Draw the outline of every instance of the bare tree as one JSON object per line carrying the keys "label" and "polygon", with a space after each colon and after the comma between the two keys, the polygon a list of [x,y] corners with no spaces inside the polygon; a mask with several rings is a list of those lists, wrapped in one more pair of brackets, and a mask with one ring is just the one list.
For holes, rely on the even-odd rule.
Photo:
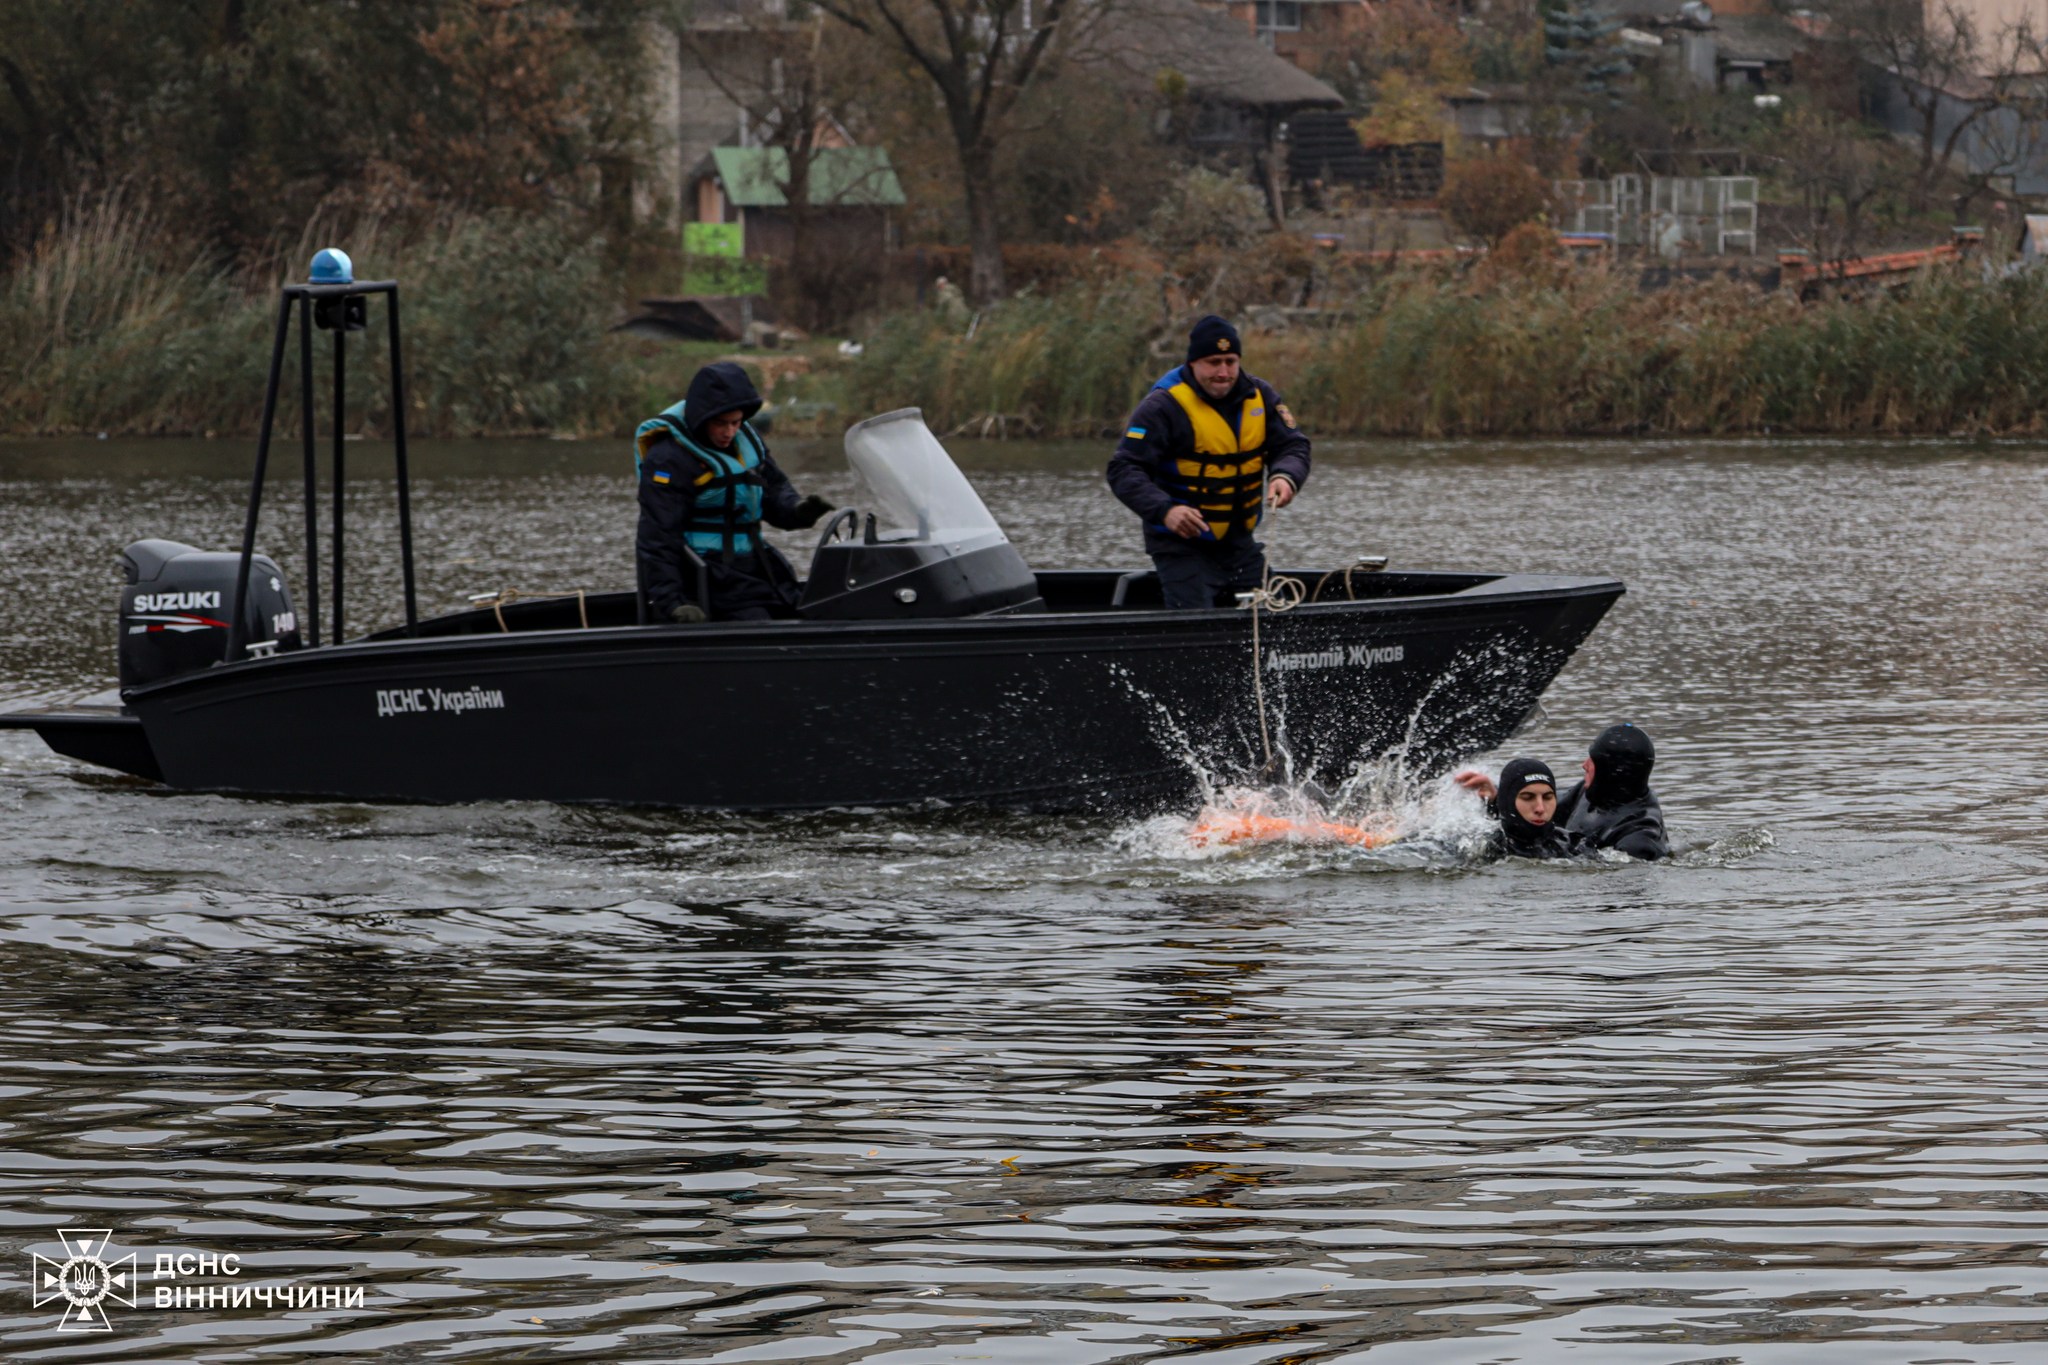
{"label": "bare tree", "polygon": [[2010,173],[2017,167],[1986,164],[1985,152],[1999,146],[2020,144],[2009,127],[1991,128],[2039,112],[2043,43],[2027,17],[1988,32],[1960,0],[1839,0],[1827,10],[1832,33],[1893,79],[1890,93],[1903,104],[1919,155],[1910,198],[1917,209],[1931,201],[1937,179],[1961,158],[1969,160],[1980,190],[1984,179]]}
{"label": "bare tree", "polygon": [[[2002,179],[2011,177],[2031,166],[2048,165],[2048,73],[2041,72],[2041,55],[2028,59],[2015,58],[2011,67],[1996,77],[1994,92],[1971,110],[1971,120],[1945,135],[1940,159],[1948,168],[1953,189],[1952,204],[1959,222],[1970,213],[1972,203]],[[2023,26],[2017,26],[2014,46],[2040,53],[2040,46]]]}
{"label": "bare tree", "polygon": [[1089,17],[1098,16],[1112,0],[815,0],[820,9],[872,40],[899,52],[930,81],[941,103],[961,175],[972,255],[970,286],[977,300],[990,301],[1005,294],[996,157],[1024,92],[1052,73],[1075,45],[1076,33]]}
{"label": "bare tree", "polygon": [[842,203],[861,200],[888,164],[880,157],[869,160],[865,176],[847,175],[826,186],[818,172],[822,153],[850,145],[844,130],[854,98],[842,49],[850,35],[815,11],[806,12],[778,0],[720,6],[682,29],[679,38],[701,73],[746,115],[748,143],[782,153],[767,169],[784,201],[790,229],[789,262],[802,275],[811,262],[812,230],[819,213]]}
{"label": "bare tree", "polygon": [[1838,264],[1857,252],[1874,207],[1903,188],[1904,172],[1897,158],[1888,155],[1882,136],[1859,124],[1826,111],[1808,110],[1795,114],[1784,130],[1782,163],[1788,179],[1800,196],[1800,217],[1793,234],[1816,265]]}

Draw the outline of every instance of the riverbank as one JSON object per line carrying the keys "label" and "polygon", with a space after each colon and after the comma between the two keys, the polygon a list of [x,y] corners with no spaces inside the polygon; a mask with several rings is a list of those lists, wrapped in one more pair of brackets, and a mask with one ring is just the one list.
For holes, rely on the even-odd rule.
{"label": "riverbank", "polygon": [[[652,398],[644,358],[649,346],[609,333],[615,314],[600,241],[579,233],[568,220],[498,213],[461,217],[401,232],[375,224],[330,234],[314,223],[291,245],[239,270],[226,269],[162,222],[110,203],[49,232],[0,282],[0,433],[250,436],[258,424],[281,282],[302,276],[312,252],[329,240],[346,241],[362,278],[398,278],[403,286],[409,430],[420,435],[469,436],[524,432],[599,434],[613,429]],[[354,338],[349,429],[377,435],[389,430],[388,395],[367,377],[385,372],[382,322]],[[296,425],[296,383],[284,384],[279,418],[288,431]]]}
{"label": "riverbank", "polygon": [[[1640,294],[1631,273],[1584,267],[1492,273],[1477,271],[1397,273],[1334,305],[1335,325],[1272,332],[1246,329],[1247,364],[1280,387],[1312,432],[1348,436],[1478,436],[1648,434],[2012,434],[2040,430],[2048,402],[2048,275],[2029,273],[1988,281],[1955,270],[1927,275],[1898,294],[1811,303],[1731,283],[1711,283]],[[1048,436],[1098,435],[1113,429],[1143,386],[1177,360],[1177,330],[1162,327],[1157,291],[1131,286],[1103,291],[1076,287],[1056,299],[1016,303],[989,315],[970,335],[924,313],[885,322],[847,382],[856,406],[921,405],[937,428]]]}
{"label": "riverbank", "polygon": [[[1280,386],[1309,430],[1323,436],[1562,436],[1622,434],[2015,434],[2041,430],[2048,401],[2048,274],[2029,272],[1989,280],[1963,267],[1930,272],[1896,293],[1809,303],[1725,281],[1639,293],[1634,272],[1565,263],[1542,252],[1389,272],[1325,270],[1298,283],[1315,291],[1317,322],[1305,326],[1238,287],[1217,292],[1224,268],[1173,274],[1139,256],[978,312],[907,307],[855,326],[861,353],[843,359],[835,339],[819,339],[794,355],[760,354],[763,389],[783,408],[783,429],[825,434],[863,414],[915,404],[942,434],[1097,438],[1113,432],[1144,387],[1179,359],[1179,338],[1192,315],[1219,306],[1244,318],[1250,368]],[[106,210],[51,235],[0,282],[0,434],[248,435],[256,428],[279,279],[310,253],[312,235],[262,268],[223,271],[138,217]],[[622,435],[681,391],[690,370],[721,348],[665,345],[615,334],[621,282],[607,277],[600,244],[546,218],[482,216],[401,237],[359,231],[348,238],[364,272],[405,280],[410,429],[421,436]],[[348,426],[374,436],[389,430],[382,392],[354,384]],[[383,365],[376,328],[359,342],[371,366]],[[282,421],[297,422],[288,385]]]}

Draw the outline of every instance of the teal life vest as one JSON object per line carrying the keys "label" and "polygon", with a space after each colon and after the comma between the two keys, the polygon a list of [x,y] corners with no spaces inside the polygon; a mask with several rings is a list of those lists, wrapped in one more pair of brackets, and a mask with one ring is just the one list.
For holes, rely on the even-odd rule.
{"label": "teal life vest", "polygon": [[[678,402],[636,428],[634,447],[636,477],[641,476],[644,456],[654,443],[664,438],[672,440],[705,467],[684,491],[691,496],[684,534],[687,545],[702,556],[720,552],[729,562],[733,555],[752,553],[759,545],[763,484],[760,470],[766,450],[750,423],[743,421],[730,450],[720,451],[696,439],[685,427],[685,402]],[[660,471],[653,476],[657,482],[666,482],[670,476]]]}

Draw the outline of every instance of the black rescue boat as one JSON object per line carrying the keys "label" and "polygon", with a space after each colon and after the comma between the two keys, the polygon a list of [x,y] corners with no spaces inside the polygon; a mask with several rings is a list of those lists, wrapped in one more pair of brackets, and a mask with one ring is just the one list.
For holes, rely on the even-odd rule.
{"label": "black rescue boat", "polygon": [[[394,283],[290,285],[280,309],[255,477],[239,555],[145,540],[123,552],[119,704],[0,714],[0,728],[34,728],[56,752],[184,789],[314,797],[440,801],[527,799],[752,810],[974,801],[1009,806],[1143,808],[1190,795],[1206,775],[1252,774],[1277,750],[1296,776],[1333,787],[1359,765],[1398,749],[1415,770],[1429,773],[1506,740],[1624,588],[1614,579],[1502,573],[1290,570],[1305,599],[1291,609],[1165,610],[1154,574],[1106,569],[1031,571],[914,408],[869,419],[847,432],[846,452],[867,493],[863,509],[838,514],[822,533],[795,621],[650,625],[638,591],[486,604],[424,620],[415,610],[404,429],[395,431],[405,624],[342,639],[343,509],[332,508],[333,639],[321,641],[309,323],[334,331],[336,387],[346,332],[362,327],[366,297],[387,299],[395,415],[404,414]],[[284,345],[294,308],[300,316],[309,612],[302,626],[282,572],[254,549]]]}

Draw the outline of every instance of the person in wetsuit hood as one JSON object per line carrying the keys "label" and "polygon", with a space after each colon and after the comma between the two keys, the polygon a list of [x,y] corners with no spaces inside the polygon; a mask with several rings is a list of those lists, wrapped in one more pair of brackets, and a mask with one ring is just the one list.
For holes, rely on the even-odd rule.
{"label": "person in wetsuit hood", "polygon": [[[683,400],[640,425],[634,438],[639,507],[636,551],[641,587],[654,620],[687,623],[705,620],[705,605],[713,619],[741,621],[793,616],[798,594],[795,573],[784,557],[761,536],[762,523],[789,530],[812,527],[833,505],[817,495],[800,498],[750,423],[764,403],[740,365],[722,361],[699,369]],[[698,604],[695,572],[686,549],[705,561],[709,602]]]}
{"label": "person in wetsuit hood", "polygon": [[1654,747],[1648,735],[1630,723],[1611,726],[1594,739],[1584,764],[1584,780],[1559,796],[1556,822],[1594,848],[1615,848],[1636,858],[1654,860],[1669,856],[1670,850],[1660,803],[1648,785],[1655,759]]}
{"label": "person in wetsuit hood", "polygon": [[1506,763],[1499,777],[1490,807],[1500,824],[1495,847],[1501,855],[1541,859],[1568,859],[1578,851],[1578,842],[1553,819],[1557,808],[1556,783],[1549,766],[1536,759],[1516,759]]}

